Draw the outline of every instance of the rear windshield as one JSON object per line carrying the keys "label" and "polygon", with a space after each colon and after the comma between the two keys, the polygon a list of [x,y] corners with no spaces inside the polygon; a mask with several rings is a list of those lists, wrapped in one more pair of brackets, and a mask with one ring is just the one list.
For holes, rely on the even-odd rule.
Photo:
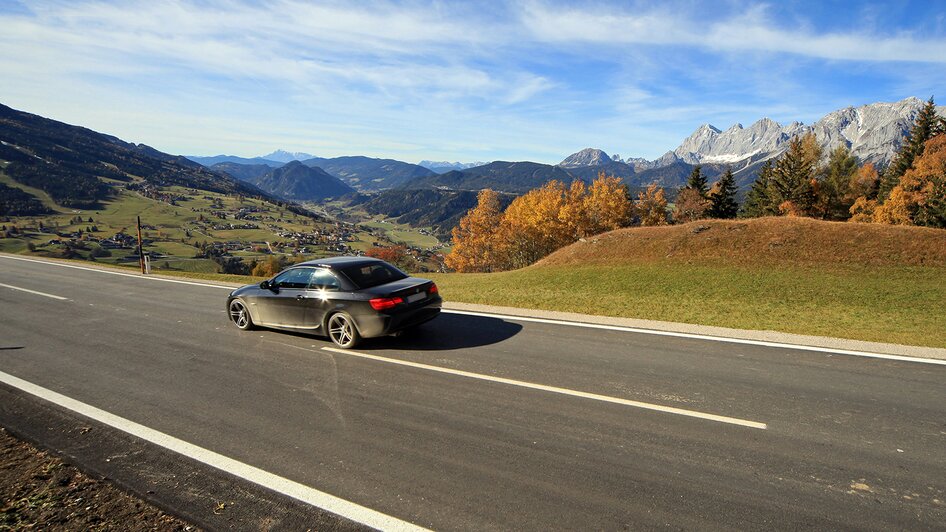
{"label": "rear windshield", "polygon": [[386,263],[380,262],[345,267],[340,270],[359,288],[368,288],[388,283],[394,281],[406,278],[406,274]]}

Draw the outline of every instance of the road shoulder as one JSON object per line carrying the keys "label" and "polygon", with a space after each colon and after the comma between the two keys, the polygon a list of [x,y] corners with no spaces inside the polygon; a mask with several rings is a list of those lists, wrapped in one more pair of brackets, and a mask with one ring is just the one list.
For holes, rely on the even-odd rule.
{"label": "road shoulder", "polygon": [[12,435],[63,457],[93,478],[108,479],[125,491],[161,509],[205,529],[364,530],[361,526],[319,509],[288,498],[130,435],[51,404],[4,384],[0,384],[0,424]]}

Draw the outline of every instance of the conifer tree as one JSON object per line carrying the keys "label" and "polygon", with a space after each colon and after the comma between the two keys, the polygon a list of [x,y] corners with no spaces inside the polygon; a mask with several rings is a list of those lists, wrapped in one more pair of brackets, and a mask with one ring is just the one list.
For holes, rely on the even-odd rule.
{"label": "conifer tree", "polygon": [[914,160],[922,154],[926,142],[934,136],[943,132],[946,127],[943,118],[937,115],[933,98],[931,97],[917,115],[913,127],[896,155],[884,173],[880,184],[879,197],[881,201],[886,200],[892,189],[898,185],[901,177],[912,167]]}
{"label": "conifer tree", "polygon": [[769,216],[777,214],[777,204],[775,204],[771,196],[771,183],[773,168],[773,163],[771,159],[766,161],[761,168],[757,178],[753,183],[743,205],[742,214],[743,217],[756,217]]}
{"label": "conifer tree", "polygon": [[708,213],[711,218],[726,219],[735,218],[738,212],[738,204],[736,201],[736,195],[737,189],[731,167],[728,167],[723,176],[717,184],[715,188],[715,193],[710,195],[711,204]]}
{"label": "conifer tree", "polygon": [[794,137],[789,144],[789,148],[775,164],[772,172],[771,187],[772,199],[775,203],[779,213],[796,215],[809,216],[814,212],[817,199],[816,182],[817,165],[821,155],[821,151],[813,134],[809,133],[802,137]]}
{"label": "conifer tree", "polygon": [[851,183],[852,179],[858,171],[857,160],[845,145],[838,145],[831,153],[820,184],[819,195],[819,209],[823,218],[831,220],[844,220],[850,217],[850,210],[855,198],[851,196]]}
{"label": "conifer tree", "polygon": [[687,187],[696,190],[702,197],[706,197],[708,190],[707,180],[705,176],[702,172],[702,165],[696,165],[693,169],[688,179]]}

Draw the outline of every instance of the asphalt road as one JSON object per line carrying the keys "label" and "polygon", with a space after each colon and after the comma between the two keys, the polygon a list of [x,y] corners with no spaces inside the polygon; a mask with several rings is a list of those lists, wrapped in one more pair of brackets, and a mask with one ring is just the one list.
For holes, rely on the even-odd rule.
{"label": "asphalt road", "polygon": [[[0,370],[206,449],[406,521],[432,529],[811,528],[824,529],[943,529],[946,515],[946,366],[520,321],[444,313],[415,336],[371,340],[356,351],[372,358],[325,350],[331,344],[319,338],[269,331],[240,332],[228,322],[224,307],[227,290],[144,279],[0,258]],[[731,418],[738,424],[698,416],[702,413]],[[11,287],[63,297],[57,299]],[[643,407],[681,409],[675,413]]]}

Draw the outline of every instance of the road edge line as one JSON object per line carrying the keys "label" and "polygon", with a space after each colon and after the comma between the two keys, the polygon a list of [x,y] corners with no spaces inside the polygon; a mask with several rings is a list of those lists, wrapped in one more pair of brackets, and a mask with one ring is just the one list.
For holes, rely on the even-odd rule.
{"label": "road edge line", "polygon": [[492,313],[454,309],[441,309],[443,313],[507,319],[514,321],[520,321],[559,325],[661,336],[677,337],[710,341],[809,351],[843,355],[911,362],[946,366],[946,360],[934,358],[923,358],[904,355],[897,355],[799,344],[708,335],[704,334],[641,328],[628,326],[588,323],[554,319]]}
{"label": "road edge line", "polygon": [[4,372],[0,371],[0,381],[12,387],[78,414],[229,474],[262,487],[374,529],[404,531],[423,531],[427,529],[357,504],[222,455],[145,426]]}

